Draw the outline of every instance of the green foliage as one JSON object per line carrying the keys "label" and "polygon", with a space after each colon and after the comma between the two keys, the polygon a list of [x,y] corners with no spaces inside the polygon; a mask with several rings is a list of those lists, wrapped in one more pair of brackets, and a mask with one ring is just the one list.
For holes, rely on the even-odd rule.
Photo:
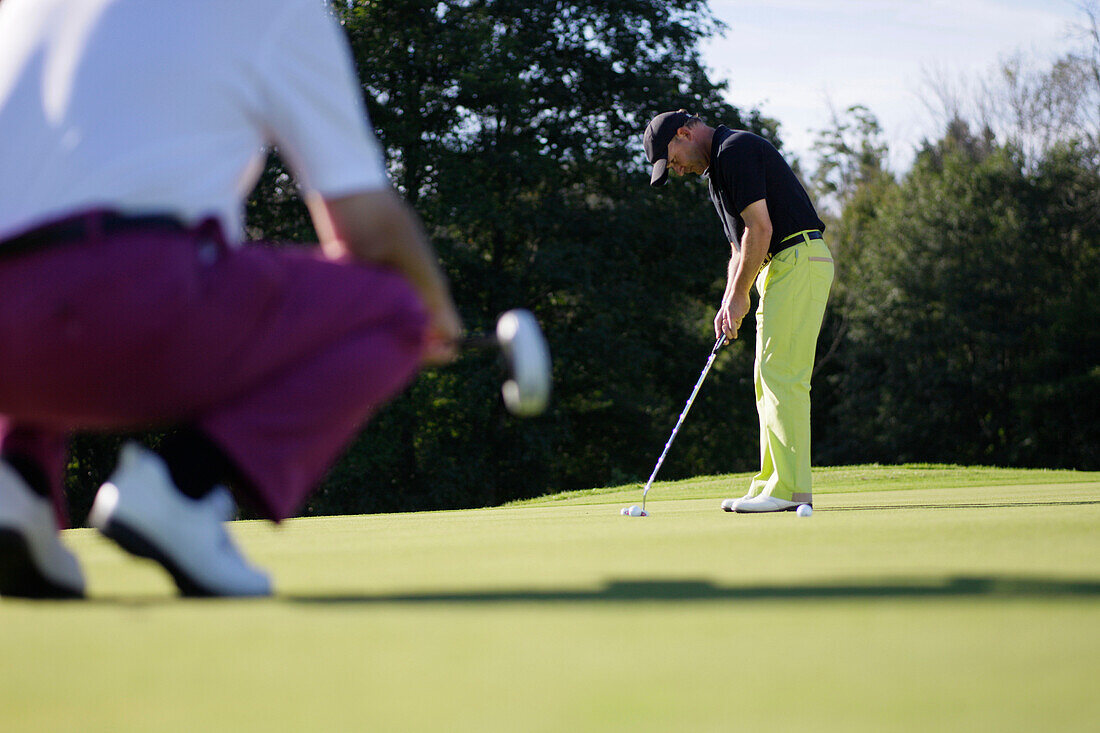
{"label": "green foliage", "polygon": [[[702,0],[614,0],[608,3],[392,0],[334,5],[352,45],[369,113],[385,149],[396,189],[419,211],[447,272],[469,332],[485,331],[509,307],[528,307],[544,326],[554,357],[554,398],[547,414],[521,423],[504,411],[498,392],[502,372],[487,355],[468,354],[447,368],[427,371],[401,396],[376,414],[304,509],[313,515],[492,505],[548,492],[641,481],[648,476],[712,345],[710,323],[723,285],[728,249],[707,198],[705,181],[692,178],[652,190],[640,143],[642,127],[657,112],[685,106],[710,121],[753,130],[781,146],[775,121],[728,106],[700,63],[699,43],[721,29]],[[814,178],[837,264],[836,282],[818,346],[813,419],[815,464],[917,461],[1095,469],[1100,465],[1100,233],[1100,157],[1092,137],[1058,138],[1035,151],[954,120],[899,181],[888,171],[879,123],[865,107],[847,109],[817,141],[821,164]],[[664,467],[661,479],[753,470],[759,445],[752,387],[753,328],[718,359]],[[301,244],[315,238],[305,209],[283,162],[273,153],[246,208],[250,238]],[[81,436],[75,442],[68,483],[78,520],[113,463],[119,436]]]}
{"label": "green foliage", "polygon": [[974,136],[964,122],[956,120],[939,143],[927,146],[904,181],[893,187],[867,188],[844,213],[845,234],[863,240],[854,253],[858,270],[846,269],[840,304],[848,328],[838,367],[831,375],[830,434],[821,450],[829,458],[892,462],[920,460],[1059,467],[1095,468],[1100,460],[1095,438],[1100,432],[1095,410],[1100,388],[1096,310],[1100,265],[1096,219],[1100,178],[1084,152],[1072,146],[1059,150],[1031,171],[1016,148],[1000,145],[989,135]]}
{"label": "green foliage", "polygon": [[846,110],[843,117],[834,116],[830,127],[819,132],[814,148],[818,158],[818,164],[812,179],[816,191],[823,200],[841,206],[850,202],[860,190],[890,177],[886,169],[887,145],[883,138],[883,131],[877,119],[869,109],[862,105],[853,105]]}
{"label": "green foliage", "polygon": [[[480,506],[548,491],[646,477],[710,349],[711,300],[719,298],[727,248],[707,203],[704,182],[652,190],[640,148],[641,129],[654,113],[684,106],[716,120],[774,137],[775,123],[755,113],[746,117],[724,102],[700,64],[698,45],[720,27],[700,0],[667,3],[633,0],[601,4],[494,2],[356,2],[337,9],[352,44],[370,117],[388,152],[390,172],[399,191],[417,208],[444,263],[468,331],[490,330],[498,314],[511,307],[529,307],[543,324],[555,358],[555,398],[547,415],[521,424],[504,411],[498,394],[501,372],[485,355],[468,355],[447,369],[431,370],[371,422],[306,510],[317,513]],[[665,468],[669,476],[750,466],[756,449],[755,418],[716,432],[713,418],[730,421],[730,394],[741,395],[739,411],[751,411],[751,342],[716,371],[695,408],[700,424],[686,427],[677,459]],[[251,233],[260,238],[299,238],[309,225],[275,158],[249,206]]]}
{"label": "green foliage", "polygon": [[[505,412],[498,393],[502,372],[489,356],[470,354],[448,368],[428,371],[404,394],[374,417],[304,510],[308,513],[342,513],[488,505],[549,491],[646,477],[709,351],[712,309],[721,291],[727,246],[706,202],[705,182],[651,189],[639,139],[645,123],[656,112],[685,106],[708,118],[775,138],[776,122],[728,106],[700,63],[699,41],[722,29],[702,0],[623,0],[601,4],[496,0],[433,2],[405,1],[337,3],[334,8],[351,42],[369,114],[387,153],[389,169],[398,190],[420,213],[445,266],[469,332],[491,330],[498,314],[511,307],[529,307],[543,324],[555,358],[555,398],[547,415],[520,423]],[[751,341],[730,349],[716,369],[665,472],[668,477],[751,467],[756,441],[751,399]],[[248,237],[286,243],[311,242],[315,236],[296,187],[276,151],[246,206]],[[79,436],[67,482],[80,518],[114,460],[118,436]]]}

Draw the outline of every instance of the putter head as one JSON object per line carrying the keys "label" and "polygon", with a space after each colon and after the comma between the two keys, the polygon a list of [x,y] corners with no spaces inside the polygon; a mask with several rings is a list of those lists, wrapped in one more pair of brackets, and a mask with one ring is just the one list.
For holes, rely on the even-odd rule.
{"label": "putter head", "polygon": [[534,316],[527,310],[515,309],[506,312],[499,317],[496,328],[497,341],[508,366],[509,378],[502,386],[502,395],[507,409],[513,414],[524,417],[538,415],[545,410],[551,392],[551,360],[548,345]]}

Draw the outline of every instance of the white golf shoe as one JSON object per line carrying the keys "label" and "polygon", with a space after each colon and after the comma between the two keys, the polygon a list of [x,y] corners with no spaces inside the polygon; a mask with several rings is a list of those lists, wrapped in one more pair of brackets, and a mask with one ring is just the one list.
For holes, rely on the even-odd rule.
{"label": "white golf shoe", "polygon": [[128,443],[121,449],[118,466],[108,481],[100,486],[88,522],[132,554],[156,560],[171,574],[182,594],[188,596],[266,596],[272,593],[270,580],[265,573],[249,565],[233,543],[223,523],[235,513],[235,505],[227,489],[219,485],[201,499],[193,499],[180,492],[173,483],[167,466],[158,455],[134,443]]}
{"label": "white golf shoe", "polygon": [[734,512],[738,503],[744,500],[752,498],[751,492],[741,497],[724,499],[721,504],[721,510],[728,512]]}
{"label": "white golf shoe", "polygon": [[738,513],[760,513],[790,511],[794,511],[802,504],[811,504],[805,501],[797,502],[785,500],[763,495],[759,495],[754,497],[738,500],[732,510]]}
{"label": "white golf shoe", "polygon": [[78,598],[84,596],[85,582],[76,557],[61,544],[55,516],[49,500],[35,493],[19,474],[5,462],[0,459],[0,596],[9,596],[31,598]]}

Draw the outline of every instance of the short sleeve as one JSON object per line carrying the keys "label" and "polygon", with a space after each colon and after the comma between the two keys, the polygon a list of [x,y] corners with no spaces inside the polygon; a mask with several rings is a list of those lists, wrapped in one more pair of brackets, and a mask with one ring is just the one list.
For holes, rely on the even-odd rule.
{"label": "short sleeve", "polygon": [[726,182],[732,194],[732,201],[735,211],[738,216],[751,204],[766,197],[766,184],[764,150],[757,139],[751,136],[745,135],[721,152],[723,157],[722,170],[727,178]]}
{"label": "short sleeve", "polygon": [[390,183],[384,167],[384,155],[371,127],[363,102],[348,43],[335,19],[320,0],[304,0],[294,4],[272,28],[257,62],[263,93],[261,120],[274,144],[278,146],[303,189],[333,196],[388,187]]}

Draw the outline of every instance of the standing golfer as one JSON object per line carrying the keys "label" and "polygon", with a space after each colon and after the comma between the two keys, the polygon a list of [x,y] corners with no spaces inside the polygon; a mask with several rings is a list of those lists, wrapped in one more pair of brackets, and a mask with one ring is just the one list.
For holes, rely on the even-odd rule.
{"label": "standing golfer", "polygon": [[[61,479],[70,431],[176,427],[157,453],[133,443],[123,447],[114,473],[97,493],[89,522],[128,551],[160,561],[186,595],[269,595],[270,579],[240,556],[223,526],[234,510],[229,484],[273,521],[291,516],[371,413],[408,383],[422,364],[449,361],[461,326],[440,269],[415,217],[390,189],[381,150],[366,119],[348,45],[321,0],[243,0],[165,4],[130,0],[3,0],[0,11],[0,596],[81,596],[85,585],[79,565],[57,536],[64,519]],[[241,245],[243,200],[258,178],[269,144],[276,145],[301,185],[321,245],[318,251]]]}
{"label": "standing golfer", "polygon": [[822,234],[824,227],[805,191],[786,162],[768,141],[750,132],[706,125],[699,117],[682,110],[657,115],[644,132],[644,149],[652,167],[651,185],[664,185],[669,167],[682,176],[691,173],[708,176],[711,197],[732,250],[724,295],[714,321],[715,334],[735,338],[750,308],[750,289],[754,282],[759,296],[754,377],[760,432],[761,466],[744,497],[723,501],[722,509],[744,513],[787,511],[812,501],[810,453],[810,382],[817,341],[834,272],[833,260]]}

